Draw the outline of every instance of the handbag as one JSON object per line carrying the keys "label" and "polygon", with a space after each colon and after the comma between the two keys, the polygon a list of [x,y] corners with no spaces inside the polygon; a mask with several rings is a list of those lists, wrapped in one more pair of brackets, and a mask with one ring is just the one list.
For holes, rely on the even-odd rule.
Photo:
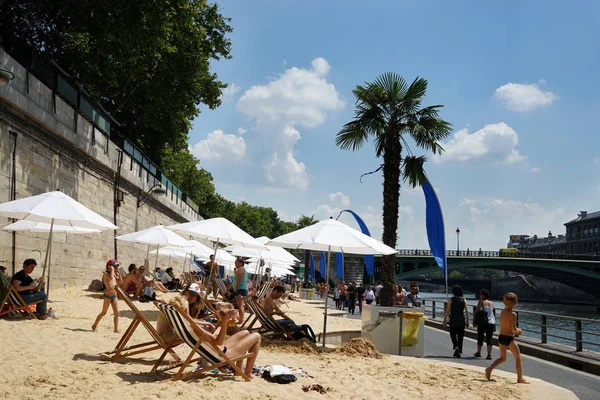
{"label": "handbag", "polygon": [[488,317],[486,312],[482,309],[475,314],[474,319],[474,325],[477,326],[483,326],[488,324]]}

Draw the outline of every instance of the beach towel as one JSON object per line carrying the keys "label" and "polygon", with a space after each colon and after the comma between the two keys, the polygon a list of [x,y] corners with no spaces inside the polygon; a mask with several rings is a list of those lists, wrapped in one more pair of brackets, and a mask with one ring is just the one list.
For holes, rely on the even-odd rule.
{"label": "beach towel", "polygon": [[282,365],[275,365],[271,366],[268,366],[264,368],[262,375],[263,378],[268,381],[280,384],[286,384],[294,382],[297,380],[296,376],[293,371],[286,367]]}

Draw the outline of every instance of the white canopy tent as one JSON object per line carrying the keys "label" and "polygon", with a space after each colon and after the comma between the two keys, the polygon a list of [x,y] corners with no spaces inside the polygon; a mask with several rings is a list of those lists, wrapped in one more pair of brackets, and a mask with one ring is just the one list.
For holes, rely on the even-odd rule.
{"label": "white canopy tent", "polygon": [[[326,272],[326,284],[329,285],[329,271],[331,251],[351,254],[376,255],[387,255],[396,253],[396,250],[334,219],[327,219],[315,224],[278,237],[267,243],[269,245],[279,246],[287,248],[311,250],[328,252],[328,258]],[[325,341],[327,320],[328,296],[325,296],[325,307],[323,333],[323,346],[325,346]]]}
{"label": "white canopy tent", "polygon": [[[50,269],[52,250],[52,243],[54,228],[56,226],[67,226],[90,229],[99,231],[110,230],[117,230],[116,226],[102,216],[91,210],[67,195],[59,191],[54,191],[22,199],[12,201],[0,204],[0,215],[11,218],[16,219],[47,224],[49,225],[49,235],[47,249],[42,272],[42,277],[45,276],[46,269],[48,269],[48,275],[46,292],[49,296]],[[37,227],[39,230],[42,226]]]}

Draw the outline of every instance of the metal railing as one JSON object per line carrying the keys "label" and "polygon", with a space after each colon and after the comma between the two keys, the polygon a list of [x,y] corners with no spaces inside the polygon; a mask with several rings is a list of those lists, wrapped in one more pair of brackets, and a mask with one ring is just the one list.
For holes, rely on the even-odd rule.
{"label": "metal railing", "polygon": [[[576,352],[582,352],[584,349],[597,352],[600,351],[600,320],[591,319],[527,311],[515,311],[517,318],[517,326],[524,332],[524,336],[529,339],[537,339],[543,344],[552,343],[564,346],[574,346]],[[443,320],[444,313],[447,305],[447,301],[423,300],[423,306],[427,315],[434,319]],[[472,306],[472,313],[469,315],[471,324],[475,312],[476,306]],[[500,320],[499,314],[496,319],[496,324],[498,328]]]}
{"label": "metal railing", "polygon": [[[517,252],[478,250],[471,251],[469,250],[462,250],[458,251],[454,250],[450,250],[445,253],[450,257],[471,257],[476,258],[480,257],[487,258],[513,258],[546,259],[554,259],[580,261],[596,261],[600,262],[600,255],[582,254],[539,253],[537,252]],[[397,256],[418,256],[433,257],[430,250],[408,249],[397,249]]]}

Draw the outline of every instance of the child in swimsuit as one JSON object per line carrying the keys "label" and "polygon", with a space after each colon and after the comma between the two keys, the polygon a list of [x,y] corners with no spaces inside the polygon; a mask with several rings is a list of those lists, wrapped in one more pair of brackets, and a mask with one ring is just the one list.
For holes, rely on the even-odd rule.
{"label": "child in swimsuit", "polygon": [[505,294],[503,300],[505,307],[502,311],[500,317],[500,328],[498,340],[500,353],[500,358],[496,359],[491,366],[485,369],[486,378],[490,381],[492,371],[498,366],[506,361],[507,350],[510,350],[514,357],[516,362],[517,379],[517,383],[530,383],[523,378],[522,369],[522,364],[520,350],[514,338],[522,334],[522,330],[516,326],[517,316],[513,309],[517,305],[518,299],[516,294],[510,292]]}
{"label": "child in swimsuit", "polygon": [[103,308],[92,326],[92,331],[95,331],[100,321],[107,313],[109,305],[112,305],[114,316],[114,332],[118,334],[118,313],[119,315],[117,295],[115,288],[117,284],[117,282],[115,275],[115,266],[112,262],[117,260],[110,260],[107,264],[105,272],[102,279],[106,289],[103,295]]}

